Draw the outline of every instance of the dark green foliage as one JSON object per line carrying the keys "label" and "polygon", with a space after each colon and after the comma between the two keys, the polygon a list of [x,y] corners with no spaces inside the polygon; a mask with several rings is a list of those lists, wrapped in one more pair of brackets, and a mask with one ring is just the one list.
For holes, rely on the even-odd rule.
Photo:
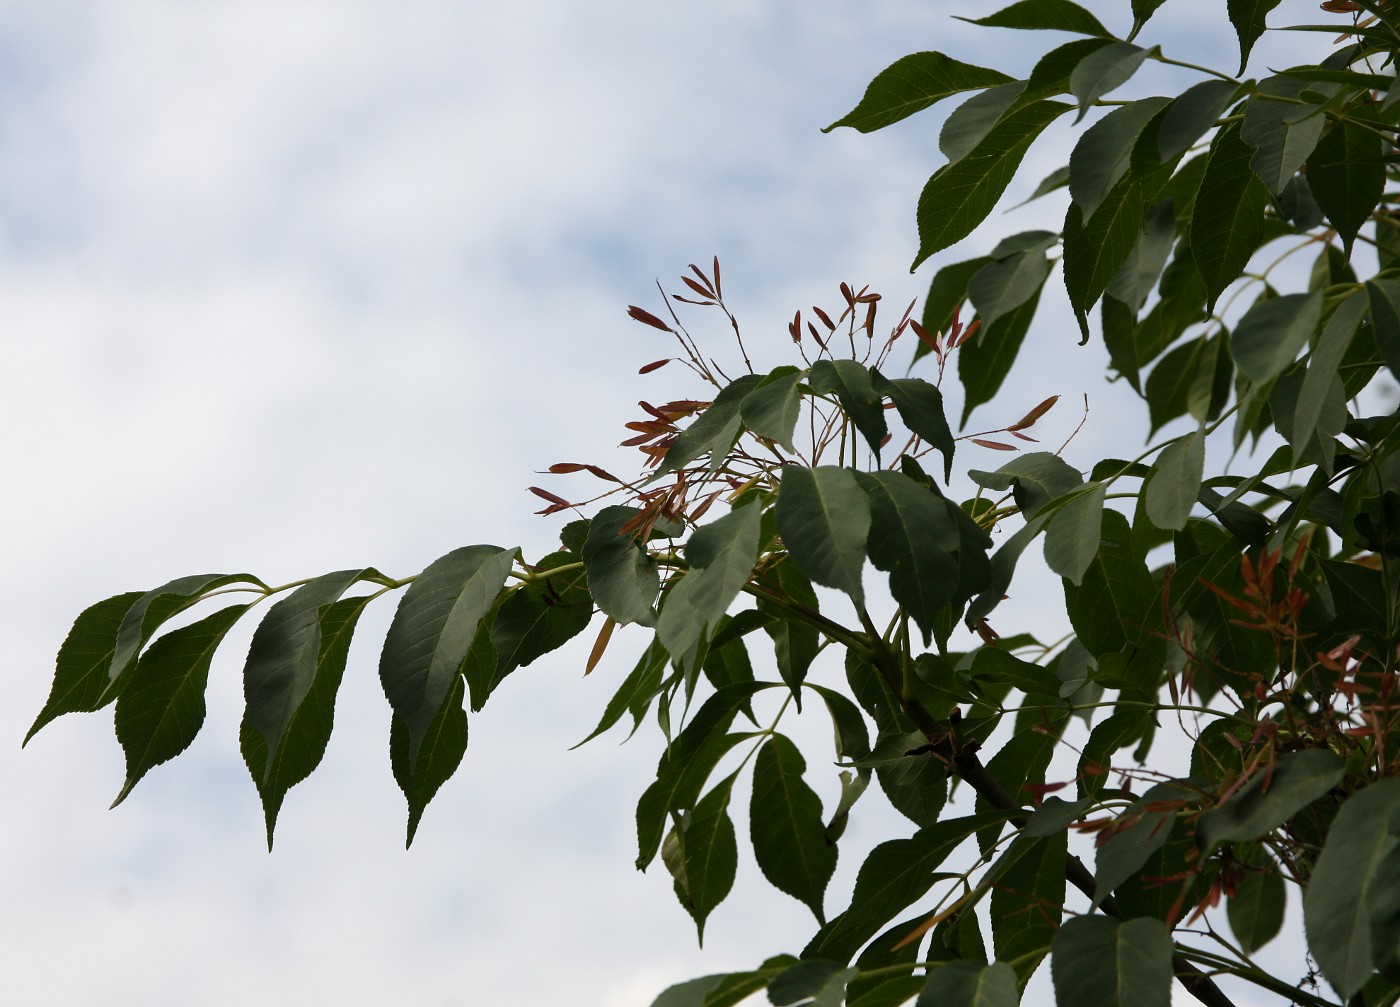
{"label": "dark green foliage", "polygon": [[[936,268],[921,312],[876,331],[877,293],[843,284],[838,308],[796,314],[787,332],[794,357],[766,373],[718,357],[647,310],[631,317],[674,336],[705,391],[684,390],[628,426],[643,457],[627,480],[574,462],[608,484],[595,509],[562,527],[562,549],[530,565],[516,548],[458,547],[403,581],[355,568],[272,589],[250,575],[198,575],[110,598],[82,612],[59,652],[51,691],[28,736],[61,715],[111,704],[127,767],[119,804],[150,769],[183,752],[201,727],[212,656],[249,604],[205,605],[232,591],[272,603],[252,636],[239,743],[263,807],[269,845],[286,794],[322,762],[355,625],[377,595],[404,587],[378,665],[390,709],[389,765],[407,800],[410,843],[431,799],[464,761],[468,723],[507,677],[596,626],[586,672],[602,667],[615,627],[631,624],[651,633],[630,674],[612,682],[591,740],[629,717],[630,735],[655,718],[661,756],[635,811],[640,870],[660,857],[699,934],[741,878],[741,858],[812,912],[818,927],[800,955],[671,986],[655,1007],[726,1007],[763,993],[773,1005],[1011,1007],[1046,956],[1060,1007],[1167,1007],[1174,983],[1208,1007],[1228,1007],[1244,986],[1279,1003],[1393,1006],[1400,995],[1400,420],[1386,411],[1400,367],[1400,179],[1393,152],[1400,116],[1390,77],[1400,41],[1390,3],[1328,4],[1329,23],[1294,27],[1319,45],[1315,63],[1265,71],[1275,0],[1233,0],[1201,14],[1232,25],[1252,78],[1196,67],[1141,35],[1168,0],[1131,0],[1107,24],[1072,0],[1019,0],[1000,10],[964,11],[975,26],[1060,34],[1013,76],[931,51],[910,54],[880,73],[841,125],[869,133],[959,95],[937,138],[942,154],[915,207],[916,265],[973,235],[991,219],[1032,145],[1054,122],[1078,131],[1030,200],[1060,200],[1063,228],[976,234],[976,249]],[[1057,269],[1083,342],[1101,334],[1110,372],[1143,401],[1139,417],[1084,414],[1090,437],[1037,441],[1035,426],[1057,403],[1055,360],[1093,368],[1101,358],[1041,306]],[[870,841],[844,909],[826,915],[839,847],[872,788],[904,818]],[[1308,949],[1327,985],[1267,974],[1252,956],[1283,931],[1288,903],[1302,905]],[[975,409],[995,414],[994,429],[954,435],[941,383],[958,375],[964,426]],[[1045,595],[1012,583],[1035,543],[1063,587]],[[718,262],[685,278],[702,305],[723,305]],[[1176,93],[1145,96],[1142,81],[1157,60],[1182,72]],[[1013,404],[1004,391],[1016,365],[1043,393]],[[1046,646],[1013,624],[1031,612],[1053,627]],[[750,786],[743,842],[730,812]],[[538,487],[551,513],[576,507]],[[831,731],[790,729],[799,714]]]}

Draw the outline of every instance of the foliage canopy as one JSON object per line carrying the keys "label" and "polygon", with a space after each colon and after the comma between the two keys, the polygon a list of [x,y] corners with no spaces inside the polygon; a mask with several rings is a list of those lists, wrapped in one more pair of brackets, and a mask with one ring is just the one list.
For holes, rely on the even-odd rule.
{"label": "foliage canopy", "polygon": [[[1242,59],[1236,73],[1183,64],[1140,38],[1165,0],[1133,0],[1121,35],[1070,0],[1022,0],[972,23],[1000,30],[1051,29],[1074,36],[1015,74],[915,52],[882,71],[839,125],[868,133],[960,96],[939,137],[946,158],[918,198],[916,266],[981,229],[1038,136],[1056,121],[1085,122],[1067,161],[1032,196],[1066,201],[1063,229],[1004,235],[987,254],[941,266],[921,310],[876,333],[879,294],[843,284],[837,309],[795,314],[789,329],[794,362],[757,374],[724,299],[719,264],[692,269],[674,300],[723,312],[743,358],[732,379],[668,308],[629,314],[675,339],[677,355],[641,369],[688,368],[711,392],[650,405],[630,427],[642,472],[622,479],[592,464],[559,463],[554,474],[587,473],[604,491],[581,505],[540,487],[546,513],[575,510],[556,551],[528,562],[518,549],[479,544],[452,550],[412,578],[350,568],[274,589],[251,574],[200,574],[104,600],[81,613],[60,652],[52,691],[29,736],[62,714],[113,707],[128,772],[118,804],[151,768],[183,752],[200,728],[211,658],[236,620],[268,600],[246,658],[241,750],[264,806],[269,846],[284,797],[321,762],[356,620],[378,595],[402,590],[378,666],[391,711],[390,763],[409,805],[408,838],[465,753],[468,722],[506,677],[598,624],[589,672],[602,660],[615,626],[636,623],[655,635],[589,736],[654,720],[666,742],[654,779],[636,804],[639,869],[661,859],[698,933],[734,885],[740,844],[728,807],[740,773],[752,773],[749,848],[764,877],[811,909],[818,928],[799,955],[773,956],[751,971],[700,978],[665,990],[656,1007],[722,1007],[763,991],[773,1004],[1011,1006],[1046,957],[1058,1002],[1076,1007],[1166,1006],[1175,980],[1205,1005],[1232,1003],[1210,977],[1225,974],[1298,1004],[1337,1004],[1315,976],[1272,976],[1250,957],[1281,931],[1290,888],[1301,901],[1310,957],[1340,1002],[1378,1006],[1400,1000],[1400,442],[1395,414],[1366,415],[1367,386],[1400,375],[1400,232],[1394,167],[1400,18],[1384,0],[1329,0],[1327,24],[1268,28],[1277,0],[1228,0]],[[965,391],[961,422],[996,398],[1016,360],[1047,349],[1028,340],[1045,284],[1058,273],[1084,340],[1102,338],[1116,379],[1140,394],[1155,441],[1132,457],[1088,459],[1028,445],[1053,396],[990,431],[954,434],[940,387],[951,362]],[[1050,644],[991,626],[1021,558],[1036,539],[1062,586],[1070,637]],[[911,826],[869,852],[843,909],[826,911],[841,835],[872,780]],[[1265,31],[1315,32],[1325,58],[1255,79],[1242,76]],[[1108,97],[1151,62],[1191,72],[1180,93],[1126,100]],[[831,719],[835,752],[803,751],[782,727],[799,711]],[[808,782],[810,767],[836,761],[841,799],[826,809]],[[1209,475],[1206,447],[1249,456],[1244,474]],[[1185,737],[1191,765],[1174,770],[1156,742],[1168,731]],[[1005,464],[964,467],[966,444],[1011,456]],[[823,651],[840,655],[844,677],[810,673]],[[948,809],[955,786],[976,794],[969,814]],[[771,674],[757,672],[750,653],[772,647]],[[956,871],[949,858],[971,848],[972,867]]]}

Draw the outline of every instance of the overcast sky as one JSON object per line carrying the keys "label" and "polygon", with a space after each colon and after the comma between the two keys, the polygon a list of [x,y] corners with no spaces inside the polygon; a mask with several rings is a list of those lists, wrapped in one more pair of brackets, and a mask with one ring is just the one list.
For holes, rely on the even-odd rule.
{"label": "overcast sky", "polygon": [[[0,695],[0,971],[11,1002],[55,1007],[275,1003],[646,1006],[666,984],[801,947],[813,923],[741,858],[742,898],[714,913],[703,955],[660,867],[636,873],[631,809],[655,764],[657,738],[608,736],[574,753],[629,665],[629,635],[591,679],[580,678],[587,641],[516,674],[472,723],[467,761],[429,809],[412,851],[403,851],[403,801],[388,772],[387,720],[374,662],[393,605],[379,602],[362,621],[323,768],[287,796],[273,855],[237,745],[241,660],[252,624],[230,636],[213,670],[207,727],[186,756],[151,773],[119,810],[106,811],[124,776],[109,712],[58,720],[20,753],[17,744],[47,695],[55,652],[76,613],[96,600],[194,572],[253,572],[272,584],[362,564],[404,577],[455,546],[486,541],[548,552],[561,521],[532,517],[537,471],[561,459],[631,465],[615,448],[639,398],[672,397],[667,370],[638,378],[637,365],[668,354],[662,335],[626,320],[629,302],[659,308],[654,285],[718,254],[728,297],[758,358],[778,362],[793,309],[832,301],[841,280],[884,291],[890,315],[924,290],[936,265],[983,252],[1006,230],[1058,225],[1062,203],[1036,204],[910,274],[917,192],[937,164],[937,114],[871,136],[818,130],[850,109],[874,73],[910,50],[934,49],[1022,76],[1052,37],[969,28],[948,14],[984,8],[939,3],[721,0],[699,5],[521,0],[511,4],[0,1],[0,433],[11,463],[0,509],[6,527],[0,629],[8,664]],[[1101,350],[1078,348],[1052,278],[1048,321],[1033,333],[1059,364],[1017,370],[1002,414],[988,406],[972,422],[1008,422],[1050,393],[1092,402],[1076,461],[1106,454],[1119,435],[1119,391],[1103,384]],[[1232,69],[1235,42],[1219,3],[1172,0],[1158,16],[1175,55]],[[862,852],[898,825],[874,800],[862,804],[827,905],[841,907]],[[1064,132],[1038,143],[1009,205],[1067,157]],[[1042,426],[1056,445],[1081,417],[1063,404]],[[1272,21],[1312,20],[1316,4],[1286,0]],[[727,353],[725,329],[699,314],[693,330]],[[1088,4],[1121,31],[1127,2]],[[835,774],[821,764],[818,785],[830,806]]]}

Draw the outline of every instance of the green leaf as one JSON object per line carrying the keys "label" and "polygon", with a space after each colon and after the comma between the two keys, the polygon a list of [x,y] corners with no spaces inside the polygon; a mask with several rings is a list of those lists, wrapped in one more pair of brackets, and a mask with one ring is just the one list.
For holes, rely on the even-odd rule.
{"label": "green leaf", "polygon": [[116,697],[129,679],[128,672],[134,668],[138,654],[159,627],[167,620],[198,603],[207,593],[234,583],[248,583],[266,589],[262,582],[248,574],[228,575],[203,574],[178,578],[142,595],[126,612],[117,631],[114,649],[110,664],[106,670],[108,680],[93,709],[99,708]]}
{"label": "green leaf", "polygon": [[1020,0],[997,12],[979,19],[959,18],[978,25],[1019,29],[1051,29],[1107,38],[1112,38],[1111,33],[1089,12],[1071,0]]}
{"label": "green leaf", "polygon": [[1199,797],[1189,785],[1176,781],[1169,781],[1154,786],[1122,813],[1110,838],[1099,847],[1096,855],[1095,890],[1091,905],[1098,906],[1118,887],[1139,873],[1154,853],[1164,845],[1168,838],[1179,809]]}
{"label": "green leaf", "polygon": [[956,960],[939,966],[930,972],[915,1007],[1017,1007],[1020,1001],[1016,972],[1007,964],[999,962],[990,965],[972,960]]}
{"label": "green leaf", "polygon": [[1079,101],[1079,113],[1075,121],[1079,122],[1098,99],[1129,80],[1149,55],[1149,51],[1130,43],[1116,41],[1104,46],[1084,58],[1072,73],[1070,81],[1071,92]]}
{"label": "green leaf", "polygon": [[1000,811],[944,821],[919,831],[911,838],[887,841],[874,848],[859,869],[849,909],[824,925],[804,950],[802,956],[846,962],[893,918],[924,895],[940,877],[935,870],[954,850],[980,827],[1005,819],[1009,813]]}
{"label": "green leaf", "polygon": [[1023,986],[1048,950],[1059,923],[1059,908],[1064,904],[1066,885],[1067,832],[1063,829],[1042,838],[1022,836],[1001,857],[1011,859],[1010,866],[999,872],[993,884],[990,919],[996,956],[1000,961],[1017,963],[1015,974],[1018,984]]}
{"label": "green leaf", "polygon": [[873,387],[877,393],[890,398],[908,429],[942,454],[944,460],[945,482],[951,477],[951,466],[955,449],[955,442],[944,412],[942,395],[937,386],[918,378],[889,379],[872,370]]}
{"label": "green leaf", "polygon": [[350,645],[357,620],[374,596],[369,595],[341,599],[319,609],[320,645],[315,675],[310,689],[295,712],[269,765],[267,744],[262,734],[244,716],[239,731],[240,749],[263,806],[268,845],[271,850],[276,821],[287,791],[309,775],[320,763],[331,735],[336,697],[342,680]]}
{"label": "green leaf", "polygon": [[1166,0],[1132,0],[1132,11],[1134,18],[1134,34],[1136,34],[1157,9],[1163,4]]}
{"label": "green leaf", "polygon": [[1322,136],[1306,162],[1309,186],[1317,203],[1342,238],[1345,252],[1349,256],[1358,231],[1377,209],[1383,195],[1386,177],[1385,142],[1374,125],[1345,119],[1335,123]]}
{"label": "green leaf", "polygon": [[689,675],[697,670],[710,635],[748,580],[759,553],[760,509],[755,503],[738,508],[697,530],[685,546],[685,556],[690,568],[666,594],[657,627],[657,635],[679,669]]}
{"label": "green leaf", "polygon": [[1072,203],[1067,212],[1064,230],[1064,283],[1081,329],[1081,345],[1088,339],[1087,313],[1115,278],[1139,243],[1148,207],[1154,205],[1170,176],[1172,165],[1168,164],[1145,170],[1132,170],[1116,183],[1103,198],[1092,219],[1086,223],[1078,204]]}
{"label": "green leaf", "polygon": [[1241,61],[1238,75],[1244,74],[1253,45],[1266,29],[1266,15],[1278,5],[1281,0],[1228,0],[1227,7],[1229,18],[1238,36],[1241,55]]}
{"label": "green leaf", "polygon": [[1282,825],[1301,810],[1327,794],[1341,779],[1345,770],[1345,761],[1327,749],[1307,749],[1277,757],[1271,771],[1267,768],[1260,771],[1234,793],[1225,803],[1204,813],[1197,822],[1197,840],[1204,851],[1212,851],[1218,844],[1258,839]]}
{"label": "green leaf", "polygon": [[920,827],[931,827],[937,823],[947,800],[947,774],[945,766],[927,752],[911,753],[927,744],[927,739],[918,733],[894,733],[882,736],[867,759],[861,759],[861,767],[874,766],[881,789],[895,810]]}
{"label": "green leaf", "polygon": [[1209,130],[1215,127],[1219,119],[1234,102],[1241,86],[1231,81],[1207,80],[1189,87],[1174,99],[1171,107],[1163,119],[1158,134],[1159,153],[1163,161],[1170,160],[1186,152]]}
{"label": "green leaf", "polygon": [[958,583],[958,556],[962,540],[943,499],[899,472],[858,473],[858,483],[868,496],[871,519],[868,541],[869,557],[876,567],[890,575],[890,590],[895,599],[923,631],[926,646],[942,609],[956,598]]}
{"label": "green leaf", "polygon": [[877,75],[868,86],[862,99],[850,113],[823,129],[825,133],[841,126],[848,126],[865,133],[880,129],[929,107],[947,97],[970,90],[979,90],[1007,82],[1010,78],[999,71],[965,63],[938,52],[919,52],[902,57]]}
{"label": "green leaf", "polygon": [[[1104,683],[1118,687],[1133,686],[1155,689],[1165,655],[1165,644],[1155,631],[1161,620],[1157,587],[1143,560],[1134,552],[1128,520],[1115,510],[1104,509],[1099,552],[1089,566],[1079,587],[1064,581],[1066,606],[1071,623],[1081,642],[1099,662],[1101,674],[1128,677],[1114,681],[1103,678]],[[1118,655],[1117,661],[1105,662],[1106,655]]]}
{"label": "green leaf", "polygon": [[103,697],[110,682],[107,674],[115,651],[117,633],[133,606],[146,595],[141,592],[130,592],[108,598],[85,609],[77,618],[59,650],[54,680],[47,700],[24,738],[24,745],[44,726],[63,714],[75,712],[94,712],[112,697]]}
{"label": "green leaf", "polygon": [[1400,380],[1400,281],[1388,278],[1377,278],[1367,281],[1366,288],[1375,342],[1392,376]]}
{"label": "green leaf", "polygon": [[[948,333],[952,328],[954,318],[967,298],[967,287],[972,277],[984,266],[994,260],[985,256],[941,267],[935,274],[924,302],[922,321],[929,333]],[[921,341],[915,348],[915,361],[931,352]],[[966,344],[960,353],[973,344]]]}
{"label": "green leaf", "polygon": [[939,148],[950,164],[961,160],[978,147],[996,125],[1012,110],[1031,103],[1036,98],[1027,96],[1026,81],[1010,81],[990,88],[967,99],[949,114],[939,132]]}
{"label": "green leaf", "polygon": [[489,681],[474,699],[478,708],[507,675],[561,646],[588,627],[594,611],[585,573],[577,568],[577,561],[571,554],[560,552],[543,557],[534,567],[537,572],[573,567],[551,577],[519,586],[504,596],[489,623],[490,643],[496,655],[495,669]]}
{"label": "green leaf", "polygon": [[1031,143],[1048,125],[1072,106],[1049,100],[1036,102],[1009,112],[972,151],[958,161],[946,165],[933,175],[922,191],[917,210],[920,246],[911,271],[934,253],[950,246],[970,234],[991,212],[1008,186]]}
{"label": "green leaf", "polygon": [[1271,865],[1270,869],[1249,872],[1227,900],[1227,917],[1237,942],[1246,954],[1250,954],[1266,944],[1277,935],[1283,924],[1286,905],[1286,893],[1284,880]]}
{"label": "green leaf", "polygon": [[1334,817],[1304,896],[1305,924],[1309,948],[1327,980],[1344,999],[1358,992],[1371,976],[1376,951],[1384,950],[1372,947],[1371,903],[1376,890],[1394,888],[1396,876],[1388,860],[1400,843],[1400,780],[1393,777],[1374,782],[1352,795]]}
{"label": "green leaf", "polygon": [[[1081,136],[1071,153],[1069,187],[1071,196],[1080,208],[1083,221],[1089,221],[1110,191],[1128,172],[1131,165],[1133,151],[1147,126],[1169,102],[1167,98],[1153,97],[1139,100],[1113,110],[1086,130]],[[1098,51],[1102,54],[1114,48],[1110,46]]]}
{"label": "green leaf", "polygon": [[678,831],[682,854],[683,874],[675,879],[674,887],[679,900],[695,921],[699,940],[702,945],[705,922],[710,914],[728,895],[733,886],[738,860],[736,833],[727,809],[737,771],[719,783],[700,800]]}
{"label": "green leaf", "polygon": [[205,694],[210,663],[222,638],[249,606],[235,604],[201,620],[163,635],[142,654],[129,682],[116,703],[115,731],[126,757],[126,780],[112,807],[117,807],[150,769],[182,753],[192,742],[205,721]]}
{"label": "green leaf", "polygon": [[1053,572],[1077,585],[1081,584],[1084,575],[1099,550],[1103,509],[1106,496],[1106,486],[1101,483],[1090,483],[1054,513],[1046,529],[1044,552],[1046,563]]}
{"label": "green leaf", "polygon": [[1113,757],[1119,750],[1138,741],[1151,724],[1146,714],[1138,710],[1117,711],[1094,727],[1082,751],[1077,769],[1078,791],[1081,797],[1096,797],[1109,779]]}
{"label": "green leaf", "polygon": [[817,394],[834,394],[844,410],[865,438],[874,455],[878,460],[883,441],[888,433],[881,397],[875,390],[871,371],[852,359],[818,360],[810,369],[809,383]]}
{"label": "green leaf", "polygon": [[[761,595],[758,600],[758,610],[772,617],[763,627],[774,643],[775,656],[780,676],[794,693],[800,710],[800,687],[821,646],[820,634],[814,625],[794,615],[786,606]],[[810,582],[789,556],[764,569],[758,576],[759,584],[792,604],[798,605],[813,613],[819,613],[819,602]]]}
{"label": "green leaf", "polygon": [[784,544],[799,567],[814,583],[844,591],[859,605],[864,599],[861,577],[871,519],[870,505],[852,470],[824,465],[813,469],[790,465],[784,467],[776,508],[778,528]]}
{"label": "green leaf", "polygon": [[1144,490],[1146,511],[1149,519],[1158,528],[1176,530],[1184,528],[1197,498],[1204,473],[1205,439],[1203,430],[1199,428],[1168,445],[1159,456]]}
{"label": "green leaf", "polygon": [[726,732],[739,710],[758,692],[773,684],[749,682],[730,685],[718,690],[707,700],[670,744],[658,764],[657,777],[640,798],[636,811],[639,844],[638,869],[645,870],[654,857],[661,842],[667,815],[692,809],[710,773],[721,758],[746,736]]}
{"label": "green leaf", "polygon": [[1042,179],[1030,196],[1010,209],[1018,209],[1055,191],[1067,187],[1070,175],[1070,169],[1067,164],[1056,169]]}
{"label": "green leaf", "polygon": [[635,623],[650,627],[655,625],[656,615],[653,607],[660,589],[660,578],[656,562],[633,534],[621,534],[621,528],[640,513],[635,507],[611,506],[600,510],[592,520],[581,553],[591,594],[599,609],[621,625]]}
{"label": "green leaf", "polygon": [[[1025,786],[1042,784],[1056,744],[1055,735],[1036,726],[1021,730],[1005,743],[987,762],[987,772],[1019,807],[1031,803],[1031,795],[1025,791]],[[978,844],[984,856],[988,856],[1002,829],[1002,823],[995,822],[978,831]],[[979,812],[990,810],[990,802],[979,794],[974,805]]]}
{"label": "green leaf", "polygon": [[768,989],[768,996],[771,1003],[780,1007],[801,1003],[807,1007],[840,1007],[844,1004],[847,985],[860,971],[855,968],[843,968],[839,963],[818,959],[801,960],[773,980]]}
{"label": "green leaf", "polygon": [[1217,132],[1192,213],[1188,234],[1189,247],[1200,274],[1206,283],[1209,307],[1213,307],[1221,292],[1240,276],[1260,243],[1264,222],[1264,212],[1269,203],[1268,191],[1249,165],[1254,152],[1241,140],[1238,124],[1233,123]]}
{"label": "green leaf", "polygon": [[1322,296],[1319,291],[1308,294],[1288,294],[1256,302],[1239,321],[1230,337],[1231,354],[1240,371],[1258,387],[1279,376],[1294,360],[1317,328],[1322,312]]}
{"label": "green leaf", "polygon": [[744,397],[740,407],[740,416],[743,423],[752,433],[775,441],[791,453],[795,451],[792,440],[801,405],[799,386],[805,374],[795,366],[785,365],[775,369]]}
{"label": "green leaf", "polygon": [[467,719],[463,704],[466,690],[464,680],[458,674],[449,681],[446,696],[424,731],[416,752],[412,752],[412,732],[404,717],[396,711],[392,714],[390,736],[390,760],[394,777],[405,796],[409,808],[406,848],[411,845],[425,808],[441,787],[455,772],[462,760],[467,744]]}
{"label": "green leaf", "polygon": [[797,747],[783,735],[775,734],[760,748],[755,762],[750,815],[750,831],[756,862],[766,878],[776,887],[807,905],[821,924],[824,920],[823,895],[837,864],[837,848],[826,840],[821,801],[802,778],[806,765]]}
{"label": "green leaf", "polygon": [[990,401],[995,397],[1015,361],[1035,315],[1041,292],[1037,291],[1030,299],[999,320],[995,329],[979,331],[977,337],[960,345],[957,352],[959,377],[965,391],[963,411],[960,424],[965,427],[968,418],[977,406]]}
{"label": "green leaf", "polygon": [[1057,236],[1048,235],[1044,242],[1000,258],[981,269],[969,283],[968,294],[985,328],[991,328],[998,319],[1011,313],[1039,294],[1052,265],[1045,255],[1045,248],[1057,241]]}
{"label": "green leaf", "polygon": [[969,607],[965,616],[965,622],[970,626],[974,626],[992,612],[1002,599],[1013,578],[1016,565],[1022,552],[1042,529],[1048,521],[1049,515],[1041,515],[1030,520],[1008,538],[990,559],[989,585],[981,592]]}
{"label": "green leaf", "polygon": [[376,573],[362,568],[331,573],[313,579],[272,606],[254,632],[243,672],[246,721],[263,736],[268,752],[268,770],[297,711],[311,691],[317,673],[321,649],[321,609],[337,601],[352,584]]}
{"label": "green leaf", "polygon": [[746,374],[734,380],[722,389],[710,405],[684,430],[678,434],[657,470],[656,475],[660,476],[688,465],[705,454],[710,454],[712,467],[719,464],[739,437],[742,426],[740,412],[743,399],[764,380],[764,375]]}
{"label": "green leaf", "polygon": [[1144,918],[1120,921],[1107,916],[1072,917],[1061,927],[1052,944],[1052,975],[1057,1003],[1077,1007],[1170,1007],[1173,947],[1167,929],[1159,920]]}
{"label": "green leaf", "polygon": [[1028,518],[1034,516],[1050,501],[1081,486],[1084,482],[1081,474],[1057,455],[1045,450],[1019,455],[994,472],[970,469],[968,476],[979,485],[998,491],[1012,489],[1017,505]]}
{"label": "green leaf", "polygon": [[1313,86],[1305,81],[1279,74],[1259,82],[1259,92],[1246,105],[1240,136],[1255,152],[1251,159],[1251,167],[1272,194],[1279,195],[1316,147],[1327,121],[1321,106],[1305,100],[1301,95]]}
{"label": "green leaf", "polygon": [[408,765],[415,775],[418,751],[447,699],[474,639],[480,620],[490,611],[505,582],[518,550],[486,545],[459,548],[434,561],[412,582],[397,608],[386,637],[379,664],[380,679],[388,701],[408,732]]}

